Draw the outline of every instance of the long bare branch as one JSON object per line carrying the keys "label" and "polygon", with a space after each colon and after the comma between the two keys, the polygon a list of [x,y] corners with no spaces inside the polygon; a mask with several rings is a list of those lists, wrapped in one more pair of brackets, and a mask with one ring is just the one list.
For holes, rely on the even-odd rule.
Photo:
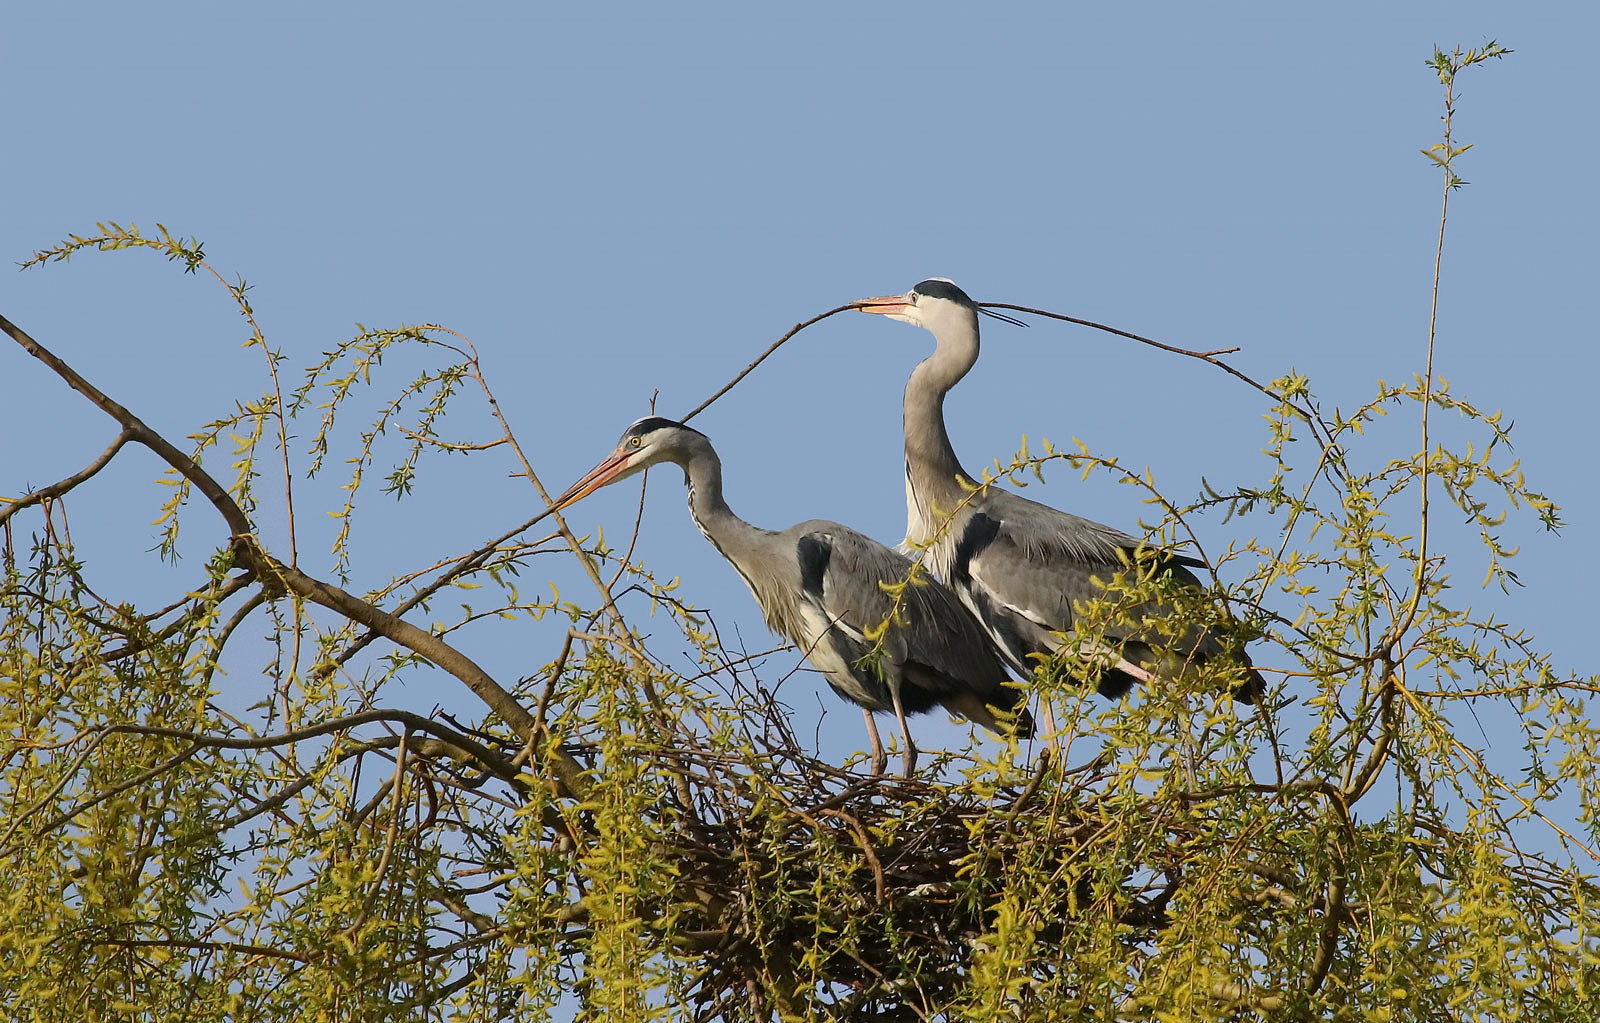
{"label": "long bare branch", "polygon": [[263,736],[232,736],[210,735],[171,727],[121,724],[105,726],[105,734],[128,734],[181,739],[206,748],[240,750],[253,750],[293,744],[304,740],[347,730],[373,722],[398,723],[411,730],[424,733],[442,742],[508,781],[516,778],[517,769],[510,759],[457,730],[436,720],[407,711],[392,709],[372,709],[273,735]]}
{"label": "long bare branch", "polygon": [[1257,381],[1218,357],[1240,351],[1238,347],[1199,351],[1181,348],[1097,322],[1036,308],[1001,302],[980,302],[979,307],[1005,309],[1046,317],[1088,327],[1141,343],[1161,350],[1206,362],[1219,368],[1260,392],[1292,409],[1310,426],[1319,446],[1325,447],[1331,438],[1325,439],[1321,434],[1321,420],[1313,411],[1297,404]]}
{"label": "long bare branch", "polygon": [[64,495],[102,470],[113,458],[135,435],[130,431],[124,428],[102,454],[82,470],[57,482],[16,499],[5,502],[5,507],[0,508],[0,523],[4,523],[16,513],[26,508]]}
{"label": "long bare branch", "polygon": [[687,422],[704,410],[734,387],[791,338],[804,329],[830,316],[852,309],[853,305],[847,304],[830,310],[797,324],[770,346],[741,372],[700,404],[681,417],[681,422]]}
{"label": "long bare branch", "polygon": [[331,584],[326,583],[274,558],[257,540],[250,519],[228,491],[203,468],[121,404],[110,398],[15,324],[0,315],[0,327],[23,348],[123,426],[132,439],[149,448],[207,498],[229,527],[234,556],[270,591],[276,586],[334,611],[406,647],[459,679],[526,741],[548,754],[561,791],[579,798],[586,789],[582,766],[559,749],[559,744],[538,733],[534,718],[514,697],[477,664],[443,640]]}
{"label": "long bare branch", "polygon": [[232,536],[249,535],[253,529],[250,519],[223,487],[191,458],[179,450],[130,411],[90,383],[63,361],[6,318],[0,314],[0,327],[28,353],[43,363],[91,402],[122,425],[125,433],[157,454],[161,459],[191,482],[212,504],[224,518]]}

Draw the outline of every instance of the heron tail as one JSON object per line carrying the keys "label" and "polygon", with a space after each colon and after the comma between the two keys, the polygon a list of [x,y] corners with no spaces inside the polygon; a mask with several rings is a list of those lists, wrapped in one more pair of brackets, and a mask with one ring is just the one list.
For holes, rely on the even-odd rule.
{"label": "heron tail", "polygon": [[1008,686],[987,701],[970,692],[964,692],[942,701],[945,708],[954,714],[974,722],[1001,737],[1013,735],[1019,739],[1031,738],[1034,733],[1034,720],[1024,705],[1026,693],[1019,688]]}

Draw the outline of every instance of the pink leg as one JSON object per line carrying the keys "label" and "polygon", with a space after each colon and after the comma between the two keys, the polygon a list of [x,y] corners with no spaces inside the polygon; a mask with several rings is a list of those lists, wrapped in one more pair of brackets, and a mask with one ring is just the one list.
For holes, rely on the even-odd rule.
{"label": "pink leg", "polygon": [[908,779],[914,776],[918,752],[912,739],[900,697],[899,686],[891,683],[891,693],[895,712],[904,740],[904,777]]}
{"label": "pink leg", "polygon": [[887,765],[887,755],[882,745],[872,712],[866,708],[862,708],[872,752],[873,774],[878,777],[885,773]]}
{"label": "pink leg", "polygon": [[1041,696],[1039,701],[1040,719],[1043,731],[1043,737],[1046,747],[1056,753],[1060,753],[1059,738],[1053,711],[1053,705],[1048,697]]}

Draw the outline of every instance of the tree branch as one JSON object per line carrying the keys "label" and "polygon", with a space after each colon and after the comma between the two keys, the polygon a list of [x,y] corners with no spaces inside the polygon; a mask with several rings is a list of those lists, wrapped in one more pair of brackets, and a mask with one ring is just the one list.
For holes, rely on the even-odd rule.
{"label": "tree branch", "polygon": [[539,735],[532,716],[480,666],[439,638],[332,585],[327,584],[273,558],[257,541],[250,519],[230,494],[203,468],[128,410],[105,394],[9,320],[0,315],[0,328],[92,403],[120,423],[133,440],[145,445],[195,486],[222,516],[230,531],[233,554],[270,592],[274,584],[357,622],[424,657],[463,682],[524,740],[550,752],[556,784],[566,794],[579,798],[587,789],[581,764],[559,750],[559,745]]}
{"label": "tree branch", "polygon": [[1332,441],[1326,440],[1317,432],[1321,421],[1312,411],[1290,401],[1217,357],[1239,351],[1237,347],[1203,351],[1190,350],[1170,345],[1107,325],[1045,310],[1008,303],[980,302],[979,307],[1007,309],[1045,317],[1088,327],[1142,343],[1167,352],[1201,360],[1219,368],[1267,396],[1293,409],[1311,427],[1313,436],[1322,448]]}
{"label": "tree branch", "polygon": [[234,536],[250,534],[253,528],[247,516],[223,487],[194,461],[167,441],[126,408],[95,387],[69,366],[1,314],[0,328],[31,355],[43,363],[96,406],[120,423],[130,438],[149,448],[192,483],[213,505],[223,517]]}
{"label": "tree branch", "polygon": [[828,317],[854,308],[854,304],[847,304],[830,310],[797,324],[771,345],[758,357],[724,386],[682,417],[680,421],[686,423],[728,392],[792,337],[802,330]]}
{"label": "tree branch", "polygon": [[125,948],[157,948],[213,952],[224,951],[248,956],[281,959],[303,964],[313,961],[308,956],[278,948],[235,942],[203,941],[191,941],[172,939],[126,939],[98,938],[93,940],[93,944]]}
{"label": "tree branch", "polygon": [[64,479],[19,498],[5,502],[5,507],[0,508],[0,524],[4,523],[16,513],[28,507],[62,496],[95,475],[108,464],[113,458],[134,436],[131,430],[124,429],[98,458],[80,471]]}

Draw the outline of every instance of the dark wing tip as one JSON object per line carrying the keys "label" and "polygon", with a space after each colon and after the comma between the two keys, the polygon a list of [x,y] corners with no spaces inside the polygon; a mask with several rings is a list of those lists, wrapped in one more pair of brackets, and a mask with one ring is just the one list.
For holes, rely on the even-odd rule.
{"label": "dark wing tip", "polygon": [[1233,697],[1236,701],[1248,705],[1254,706],[1266,694],[1266,682],[1256,669],[1246,663],[1246,669],[1245,680],[1234,688]]}
{"label": "dark wing tip", "polygon": [[1035,735],[1035,723],[1033,717],[1027,708],[1023,707],[1017,710],[1011,725],[1013,734],[1019,739],[1032,739]]}
{"label": "dark wing tip", "polygon": [[1111,700],[1121,699],[1131,692],[1137,683],[1137,679],[1123,671],[1114,667],[1106,670],[1095,680],[1095,687],[1097,692],[1101,697]]}

